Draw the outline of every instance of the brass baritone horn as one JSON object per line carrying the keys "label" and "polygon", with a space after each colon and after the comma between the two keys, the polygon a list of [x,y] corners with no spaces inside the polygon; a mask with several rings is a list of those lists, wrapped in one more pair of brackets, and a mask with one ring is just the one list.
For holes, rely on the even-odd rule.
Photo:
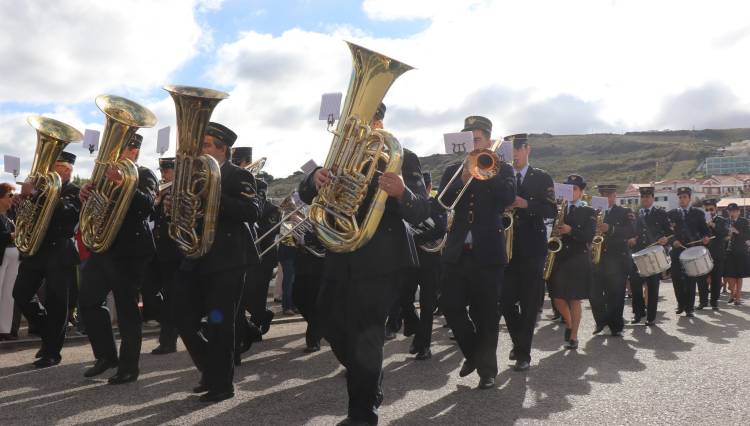
{"label": "brass baritone horn", "polygon": [[69,143],[82,140],[83,136],[79,131],[68,125],[56,120],[40,116],[31,116],[26,120],[37,132],[37,145],[30,173],[26,181],[32,183],[35,189],[33,194],[27,197],[23,197],[17,208],[15,239],[15,243],[19,251],[25,255],[32,256],[38,251],[44,239],[53,214],[58,202],[62,184],[60,177],[53,168],[60,154]]}
{"label": "brass baritone horn", "polygon": [[199,258],[207,253],[213,244],[221,192],[221,171],[218,163],[212,156],[201,154],[204,132],[214,109],[220,101],[227,98],[229,94],[219,91],[195,87],[168,85],[163,88],[172,96],[176,109],[177,143],[175,161],[175,175],[172,187],[171,221],[169,225],[169,235],[176,243],[179,250],[189,259]]}
{"label": "brass baritone horn", "polygon": [[[128,159],[120,159],[121,154],[138,128],[155,126],[157,120],[154,114],[146,108],[132,101],[118,96],[101,95],[96,98],[96,105],[107,117],[96,162],[90,180],[93,185],[89,198],[83,204],[80,216],[80,229],[83,242],[91,251],[99,253],[107,250],[115,240],[129,207],[138,182],[138,172],[136,164]],[[120,185],[116,185],[107,179],[106,174],[111,166],[122,172],[123,179]]]}
{"label": "brass baritone horn", "polygon": [[369,186],[376,174],[389,172],[401,174],[403,149],[396,138],[386,131],[370,129],[369,125],[381,101],[394,81],[411,67],[388,57],[348,42],[353,58],[353,68],[348,90],[341,114],[324,167],[330,171],[333,182],[321,188],[311,205],[309,215],[321,243],[331,252],[351,252],[365,245],[375,233],[383,214],[388,194],[378,188],[367,205],[363,205],[368,194]]}

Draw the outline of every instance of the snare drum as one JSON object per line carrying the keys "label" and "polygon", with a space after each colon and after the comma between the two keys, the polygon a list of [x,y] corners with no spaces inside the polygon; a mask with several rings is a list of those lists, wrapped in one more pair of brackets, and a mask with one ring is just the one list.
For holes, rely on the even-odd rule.
{"label": "snare drum", "polygon": [[702,246],[686,248],[680,255],[679,259],[686,275],[690,277],[697,277],[707,275],[713,268],[714,264],[710,253],[706,247]]}
{"label": "snare drum", "polygon": [[637,268],[638,274],[642,277],[648,277],[659,274],[669,269],[671,265],[671,259],[667,256],[663,247],[659,245],[654,245],[641,250],[631,255]]}

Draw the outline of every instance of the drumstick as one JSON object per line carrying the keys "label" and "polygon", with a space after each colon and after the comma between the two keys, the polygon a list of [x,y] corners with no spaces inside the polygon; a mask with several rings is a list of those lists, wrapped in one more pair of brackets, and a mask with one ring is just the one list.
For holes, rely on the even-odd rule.
{"label": "drumstick", "polygon": [[[696,244],[704,242],[703,241],[703,239],[699,239],[701,240],[697,240],[687,243],[687,247],[688,246]],[[711,240],[715,238],[715,236],[711,236],[710,238],[709,236],[709,240]]]}
{"label": "drumstick", "polygon": [[[654,246],[660,244],[657,242],[655,242],[646,247],[646,248]],[[675,235],[673,234],[663,237],[669,239],[671,238]]]}

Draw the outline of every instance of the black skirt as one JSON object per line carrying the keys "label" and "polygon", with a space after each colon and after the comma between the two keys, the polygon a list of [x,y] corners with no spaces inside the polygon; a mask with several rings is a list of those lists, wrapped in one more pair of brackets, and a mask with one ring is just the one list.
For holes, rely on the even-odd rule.
{"label": "black skirt", "polygon": [[735,251],[727,254],[726,259],[725,257],[723,268],[723,276],[730,278],[741,278],[750,277],[750,257],[746,251],[739,252]]}
{"label": "black skirt", "polygon": [[590,252],[586,252],[565,256],[560,256],[556,260],[550,280],[550,291],[552,298],[571,300],[584,300],[589,298],[591,286],[593,281],[592,272],[592,264],[590,258]]}

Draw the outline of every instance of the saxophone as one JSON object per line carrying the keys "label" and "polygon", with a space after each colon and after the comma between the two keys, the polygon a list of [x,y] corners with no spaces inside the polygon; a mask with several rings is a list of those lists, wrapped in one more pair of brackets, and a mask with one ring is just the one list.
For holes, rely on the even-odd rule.
{"label": "saxophone", "polygon": [[403,154],[402,148],[396,138],[386,131],[370,129],[369,124],[379,104],[395,80],[412,67],[380,54],[348,42],[353,59],[353,71],[344,105],[324,167],[332,174],[332,182],[321,189],[310,206],[309,217],[314,225],[319,240],[331,252],[351,252],[365,245],[373,236],[382,217],[388,195],[378,188],[372,197],[367,197],[371,182],[378,174],[390,172],[400,174]]}
{"label": "saxophone", "polygon": [[54,170],[54,165],[63,149],[70,143],[84,139],[80,132],[69,125],[53,119],[39,116],[29,116],[27,122],[37,131],[37,145],[30,173],[26,181],[33,184],[35,189],[33,194],[28,197],[24,197],[17,207],[15,243],[19,251],[25,255],[32,256],[38,251],[44,238],[59,198],[62,183],[60,177]]}
{"label": "saxophone", "polygon": [[[83,203],[80,216],[80,229],[83,242],[91,251],[99,253],[107,250],[115,240],[131,202],[138,183],[138,167],[128,159],[120,159],[120,155],[139,127],[153,127],[156,123],[156,117],[151,111],[136,103],[118,96],[101,95],[96,98],[97,107],[107,116],[99,151],[90,181],[93,185],[89,198]],[[118,169],[124,175],[120,185],[116,185],[107,179],[106,174],[111,167]]]}
{"label": "saxophone", "polygon": [[169,235],[175,241],[178,248],[188,259],[196,259],[206,254],[213,244],[221,194],[221,172],[218,162],[211,156],[201,154],[201,146],[205,129],[209,122],[213,110],[220,101],[227,98],[228,94],[219,91],[194,87],[168,85],[163,88],[169,92],[175,104],[176,113],[177,139],[174,182],[172,192],[171,221],[169,225]]}
{"label": "saxophone", "polygon": [[560,252],[563,246],[561,237],[560,236],[558,228],[564,223],[566,207],[565,204],[565,200],[560,199],[557,204],[558,214],[553,224],[551,234],[547,243],[548,252],[545,261],[543,275],[544,281],[548,280],[551,276],[557,252]]}
{"label": "saxophone", "polygon": [[601,260],[601,257],[603,249],[604,238],[603,233],[599,231],[599,227],[604,223],[604,213],[600,210],[597,214],[597,230],[595,235],[592,241],[591,255],[593,264],[599,264]]}

